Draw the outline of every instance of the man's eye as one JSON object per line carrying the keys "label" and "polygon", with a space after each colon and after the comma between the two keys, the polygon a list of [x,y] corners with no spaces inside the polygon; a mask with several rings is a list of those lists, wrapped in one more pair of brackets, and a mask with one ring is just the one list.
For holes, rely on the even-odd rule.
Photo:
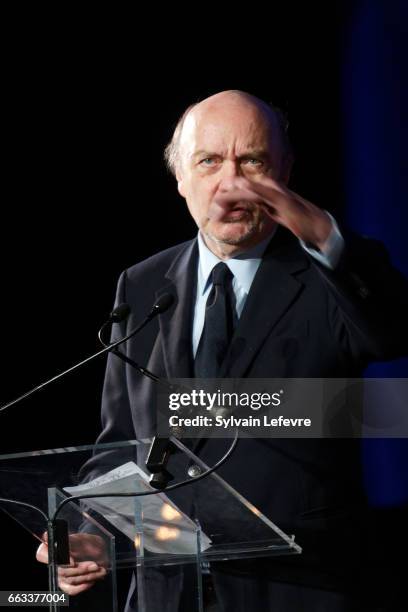
{"label": "man's eye", "polygon": [[214,158],[205,158],[200,161],[200,165],[209,166],[216,162]]}
{"label": "man's eye", "polygon": [[247,158],[243,160],[243,163],[245,163],[252,166],[259,166],[263,164],[263,162],[261,159],[255,158]]}

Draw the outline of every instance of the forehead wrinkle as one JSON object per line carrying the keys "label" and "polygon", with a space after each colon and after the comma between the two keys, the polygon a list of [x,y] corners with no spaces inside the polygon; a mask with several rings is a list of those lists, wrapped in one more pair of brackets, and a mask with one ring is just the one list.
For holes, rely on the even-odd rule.
{"label": "forehead wrinkle", "polygon": [[232,150],[238,157],[254,150],[263,150],[270,156],[274,156],[276,134],[269,115],[267,116],[264,110],[251,102],[235,99],[226,104],[208,103],[210,101],[204,101],[193,107],[186,117],[180,137],[180,156],[192,160],[199,150],[222,155],[230,155]]}
{"label": "forehead wrinkle", "polygon": [[199,124],[196,131],[190,133],[190,149],[193,155],[200,151],[215,152],[221,154],[227,154],[233,152],[237,154],[243,154],[257,150],[269,150],[271,140],[267,131],[259,128],[259,126],[248,125],[243,128],[241,126],[224,124],[218,122],[215,124],[205,124],[201,130]]}

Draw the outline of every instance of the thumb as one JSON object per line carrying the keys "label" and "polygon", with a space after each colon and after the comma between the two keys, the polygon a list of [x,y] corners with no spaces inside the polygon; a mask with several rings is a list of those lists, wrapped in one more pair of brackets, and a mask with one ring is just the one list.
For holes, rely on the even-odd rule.
{"label": "thumb", "polygon": [[48,547],[45,543],[41,543],[36,552],[36,558],[39,562],[48,564]]}
{"label": "thumb", "polygon": [[[42,563],[48,564],[49,560],[48,553],[48,545],[44,542],[42,543],[41,543],[36,552],[36,560]],[[70,563],[71,567],[76,565],[74,560],[70,555]]]}

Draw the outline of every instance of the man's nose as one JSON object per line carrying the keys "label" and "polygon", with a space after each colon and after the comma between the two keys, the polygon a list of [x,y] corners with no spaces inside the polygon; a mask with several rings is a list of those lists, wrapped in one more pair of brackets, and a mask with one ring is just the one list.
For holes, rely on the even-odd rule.
{"label": "man's nose", "polygon": [[222,177],[219,184],[219,191],[226,192],[236,190],[237,186],[236,183],[236,179],[243,176],[241,170],[240,166],[237,162],[228,161],[224,162],[222,170]]}

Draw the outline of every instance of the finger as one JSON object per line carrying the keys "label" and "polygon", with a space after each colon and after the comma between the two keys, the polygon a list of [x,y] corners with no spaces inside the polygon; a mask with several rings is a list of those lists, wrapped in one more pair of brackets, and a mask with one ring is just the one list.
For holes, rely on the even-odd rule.
{"label": "finger", "polygon": [[277,222],[278,221],[280,220],[280,216],[278,210],[274,207],[272,205],[264,203],[260,205],[260,207],[266,214],[268,216],[273,220]]}
{"label": "finger", "polygon": [[279,189],[274,186],[270,185],[258,184],[255,181],[252,186],[252,190],[258,198],[262,198],[264,204],[275,209],[278,209],[283,207],[293,200],[292,196]]}
{"label": "finger", "polygon": [[251,180],[244,178],[237,179],[237,184],[253,191],[257,196],[262,198],[266,204],[280,208],[290,203],[294,203],[301,200],[300,196],[294,192],[290,190],[284,185],[267,176],[263,175],[256,180]]}
{"label": "finger", "polygon": [[72,534],[70,537],[70,552],[74,559],[78,561],[85,560],[87,561],[92,560],[96,562],[100,565],[106,564],[107,560],[106,547],[105,543],[101,537],[90,534]]}
{"label": "finger", "polygon": [[[36,558],[39,562],[47,564],[49,563],[48,550],[48,546],[45,544],[41,544],[38,548],[36,552]],[[75,563],[72,557],[70,557],[70,565],[74,567]]]}
{"label": "finger", "polygon": [[61,576],[59,580],[67,584],[78,586],[90,583],[94,584],[96,581],[101,580],[106,577],[107,571],[103,568],[98,568],[100,570],[86,574],[70,576]]}
{"label": "finger", "polygon": [[256,180],[245,177],[236,177],[232,179],[222,181],[219,187],[219,192],[224,193],[236,190],[257,190],[263,187],[267,188],[271,188],[283,194],[290,192],[286,187],[286,186],[276,181],[269,176],[260,174]]}
{"label": "finger", "polygon": [[298,195],[291,191],[284,185],[278,182],[269,176],[260,175],[257,180],[241,179],[239,180],[244,180],[248,183],[248,187],[259,193],[265,193],[265,190],[271,189],[283,195],[290,195],[294,196]]}
{"label": "finger", "polygon": [[48,564],[48,547],[46,544],[42,543],[38,548],[36,552],[36,558],[39,562]]}
{"label": "finger", "polygon": [[278,187],[272,179],[264,184],[240,178],[236,180],[234,184],[236,188],[225,191],[221,191],[216,194],[214,198],[214,202],[221,207],[226,207],[234,203],[241,201],[247,201],[259,205],[264,205],[265,212],[270,212],[266,207],[271,209],[272,214],[276,214],[278,210],[285,210],[288,204],[294,202],[293,197]]}
{"label": "finger", "polygon": [[299,224],[296,215],[293,210],[286,207],[274,207],[270,205],[265,204],[260,206],[264,211],[266,215],[270,217],[274,222],[279,224],[287,228],[291,231],[296,235],[299,230]]}
{"label": "finger", "polygon": [[252,190],[248,189],[236,189],[226,192],[220,192],[216,194],[214,198],[214,202],[220,205],[226,205],[233,204],[240,201],[246,201],[256,203],[261,203],[262,199],[259,195]]}
{"label": "finger", "polygon": [[104,547],[104,541],[99,536],[95,536],[91,534],[79,533],[71,534],[69,538],[70,546],[73,550],[77,549],[83,550],[88,547],[100,549],[100,548]]}
{"label": "finger", "polygon": [[101,569],[95,562],[81,562],[71,566],[58,566],[58,572],[59,576],[64,577],[82,576],[95,574],[97,572]]}
{"label": "finger", "polygon": [[79,585],[73,585],[63,580],[58,582],[59,587],[62,591],[71,596],[77,595],[92,588],[94,582],[83,583]]}

